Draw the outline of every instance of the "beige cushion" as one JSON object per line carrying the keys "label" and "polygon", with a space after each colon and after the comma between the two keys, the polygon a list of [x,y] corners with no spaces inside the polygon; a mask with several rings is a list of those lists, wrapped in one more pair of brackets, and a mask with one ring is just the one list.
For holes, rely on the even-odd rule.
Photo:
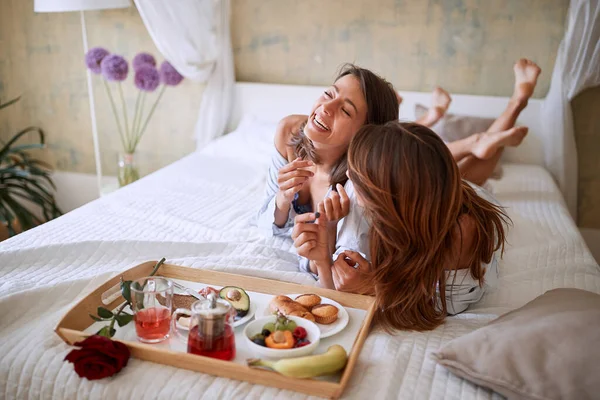
{"label": "beige cushion", "polygon": [[[430,128],[435,132],[446,142],[448,143],[463,139],[475,133],[479,133],[486,132],[494,121],[494,119],[469,116],[452,114],[447,113],[434,125]],[[415,104],[415,116],[417,120],[427,113],[428,108],[420,104]],[[502,175],[502,169],[499,162],[491,177],[498,180]]]}
{"label": "beige cushion", "polygon": [[458,376],[495,391],[511,399],[600,399],[600,295],[582,290],[561,288],[549,291],[520,308],[502,316],[476,331],[453,340],[433,355],[439,363]]}

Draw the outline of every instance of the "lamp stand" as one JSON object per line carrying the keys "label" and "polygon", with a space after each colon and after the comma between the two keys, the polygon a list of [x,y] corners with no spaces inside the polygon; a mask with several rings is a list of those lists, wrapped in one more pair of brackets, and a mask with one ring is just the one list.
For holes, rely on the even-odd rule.
{"label": "lamp stand", "polygon": [[[91,117],[92,133],[96,171],[97,181],[98,196],[101,196],[102,192],[102,171],[101,158],[98,135],[97,124],[93,91],[91,71],[86,67],[88,93],[89,97],[90,113]],[[85,20],[84,11],[80,11],[80,16],[82,31],[84,57],[88,50],[87,32]]]}

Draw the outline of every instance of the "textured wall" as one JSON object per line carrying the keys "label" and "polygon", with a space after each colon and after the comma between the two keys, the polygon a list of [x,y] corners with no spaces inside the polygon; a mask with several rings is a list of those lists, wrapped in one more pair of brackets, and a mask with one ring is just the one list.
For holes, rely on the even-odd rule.
{"label": "textured wall", "polygon": [[340,64],[347,61],[355,62],[373,69],[389,79],[400,89],[426,91],[438,84],[452,91],[469,94],[510,95],[513,85],[511,66],[515,59],[525,56],[534,59],[547,73],[543,74],[535,95],[542,98],[547,91],[557,48],[563,34],[568,0],[508,0],[504,1],[447,0],[413,1],[391,0],[366,1],[356,0],[235,0],[233,11],[233,38],[237,77],[241,80],[267,82],[315,84],[329,84]]}
{"label": "textured wall", "polygon": [[[93,173],[95,169],[87,86],[83,56],[81,27],[79,13],[33,13],[33,0],[0,0],[0,97],[5,100],[22,93],[23,99],[8,112],[0,114],[0,137],[5,139],[20,128],[35,124],[45,129],[49,150],[41,155],[58,169],[76,172]],[[202,86],[184,81],[181,87],[167,89],[159,107],[139,147],[142,172],[149,172],[176,160],[193,149],[192,132],[201,98]],[[135,8],[122,10],[86,12],[89,46],[100,45],[117,54],[123,55],[130,60],[138,51],[149,51],[162,61]],[[105,172],[115,174],[117,153],[120,149],[120,141],[104,87],[99,77],[93,76],[99,134]],[[131,75],[123,86],[129,107],[133,110],[136,94]]]}
{"label": "textured wall", "polygon": [[[515,59],[525,56],[533,59],[544,69],[535,96],[542,97],[546,94],[557,49],[563,33],[568,0],[301,0],[233,0],[232,33],[237,80],[305,84],[329,84],[341,64],[347,61],[355,62],[379,72],[402,90],[429,91],[436,84],[456,93],[509,96],[513,85],[511,66]],[[0,97],[4,99],[20,94],[24,95],[23,101],[9,112],[0,113],[0,138],[6,139],[17,128],[33,124],[43,127],[47,133],[50,150],[42,155],[52,164],[63,170],[92,173],[94,168],[85,72],[82,62],[79,13],[33,14],[33,0],[0,0]],[[140,146],[141,165],[146,172],[160,167],[193,150],[192,132],[202,92],[202,85],[185,82],[182,87],[167,91],[151,127]],[[580,220],[584,226],[600,228],[600,213],[592,206],[600,201],[600,168],[597,155],[598,122],[594,121],[600,100],[600,92],[592,91],[581,96],[574,105],[580,155]],[[135,8],[124,10],[86,12],[90,45],[102,45],[129,58],[143,50],[158,54]],[[118,138],[103,88],[96,79],[95,94],[105,169],[114,170]],[[127,91],[128,103],[134,103],[134,91]]]}

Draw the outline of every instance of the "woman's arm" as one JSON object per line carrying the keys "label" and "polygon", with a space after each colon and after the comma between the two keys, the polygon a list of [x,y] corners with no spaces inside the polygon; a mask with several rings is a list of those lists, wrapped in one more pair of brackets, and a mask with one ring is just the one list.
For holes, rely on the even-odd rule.
{"label": "woman's arm", "polygon": [[[459,218],[452,232],[452,251],[449,255],[446,268],[445,293],[447,312],[452,315],[464,312],[472,304],[480,301],[488,287],[495,287],[498,277],[498,261],[500,257],[498,251],[492,255],[490,262],[481,266],[484,270],[483,280],[481,282],[473,278],[471,272],[471,259],[475,249],[475,236],[477,232],[475,219],[470,214],[463,214]],[[481,187],[470,184],[477,194],[493,204],[500,205],[495,198]]]}
{"label": "woman's arm", "polygon": [[305,179],[310,175],[307,171],[298,169],[308,166],[308,162],[297,159],[289,145],[291,138],[307,120],[308,116],[304,115],[291,115],[284,118],[279,122],[275,136],[275,147],[280,155],[292,162],[278,171],[277,178],[276,206],[274,214],[274,222],[276,226],[283,227],[289,219],[289,215],[291,204],[295,194],[300,190]]}
{"label": "woman's arm", "polygon": [[299,215],[295,218],[295,224],[293,229],[292,236],[298,255],[310,260],[311,270],[318,276],[320,284],[325,288],[334,289],[331,267],[333,263],[331,256],[331,252],[329,242],[329,236],[327,230],[327,222],[324,216],[324,209],[322,201],[318,206],[318,213],[307,213]]}
{"label": "woman's arm", "polygon": [[294,157],[293,153],[287,144],[296,128],[298,130],[307,117],[298,115],[291,115],[281,120],[277,128],[275,136],[275,147],[272,157],[272,161],[268,171],[265,200],[258,213],[257,220],[258,226],[268,234],[278,236],[290,234],[293,223],[293,214],[291,210],[291,202],[295,193],[301,188],[301,180],[310,175],[310,171],[297,169],[310,165],[308,161],[296,160],[289,162],[290,158]]}
{"label": "woman's arm", "polygon": [[362,294],[374,294],[374,289],[363,285],[364,276],[371,268],[370,262],[369,232],[370,226],[365,217],[363,207],[358,204],[352,182],[348,181],[344,187],[350,202],[350,208],[347,216],[338,223],[337,238],[334,255],[333,256],[334,263],[332,269],[333,280],[336,289],[341,291],[354,292],[359,292]]}
{"label": "woman's arm", "polygon": [[[369,226],[364,216],[363,210],[356,201],[354,189],[352,184],[349,180],[344,187],[342,197],[349,205],[348,215],[341,219],[337,225],[337,235],[330,236],[328,230],[322,227],[322,234],[328,250],[322,249],[318,260],[313,253],[298,253],[308,258],[310,271],[318,277],[323,287],[346,291],[352,291],[357,285],[357,279],[363,279],[362,273],[371,268],[368,259],[369,253],[369,245],[368,236]],[[299,236],[301,229],[316,231],[316,227],[309,226],[305,228],[295,225],[293,237]],[[321,202],[319,212],[328,214]],[[347,264],[347,260],[355,260],[351,266]],[[304,243],[304,240],[297,240],[296,243]]]}
{"label": "woman's arm", "polygon": [[375,295],[375,288],[367,283],[368,275],[371,269],[371,263],[363,257],[359,253],[351,251],[345,251],[339,255],[332,267],[332,277],[336,290],[360,294]]}

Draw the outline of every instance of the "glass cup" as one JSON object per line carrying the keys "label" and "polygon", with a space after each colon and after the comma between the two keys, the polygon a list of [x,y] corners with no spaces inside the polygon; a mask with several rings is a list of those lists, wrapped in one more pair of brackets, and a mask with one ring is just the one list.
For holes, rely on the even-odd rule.
{"label": "glass cup", "polygon": [[132,310],[134,314],[135,326],[138,340],[145,343],[157,343],[169,338],[173,291],[173,283],[168,279],[157,277],[146,277],[131,282],[131,296]]}
{"label": "glass cup", "polygon": [[178,332],[176,322],[180,314],[191,316],[187,341],[187,353],[210,357],[228,361],[234,359],[236,352],[233,319],[235,312],[232,306],[226,300],[218,299],[215,294],[211,293],[206,300],[200,300],[193,303],[190,310],[181,308],[176,310],[173,314],[172,322],[173,332],[185,341],[185,338]]}

